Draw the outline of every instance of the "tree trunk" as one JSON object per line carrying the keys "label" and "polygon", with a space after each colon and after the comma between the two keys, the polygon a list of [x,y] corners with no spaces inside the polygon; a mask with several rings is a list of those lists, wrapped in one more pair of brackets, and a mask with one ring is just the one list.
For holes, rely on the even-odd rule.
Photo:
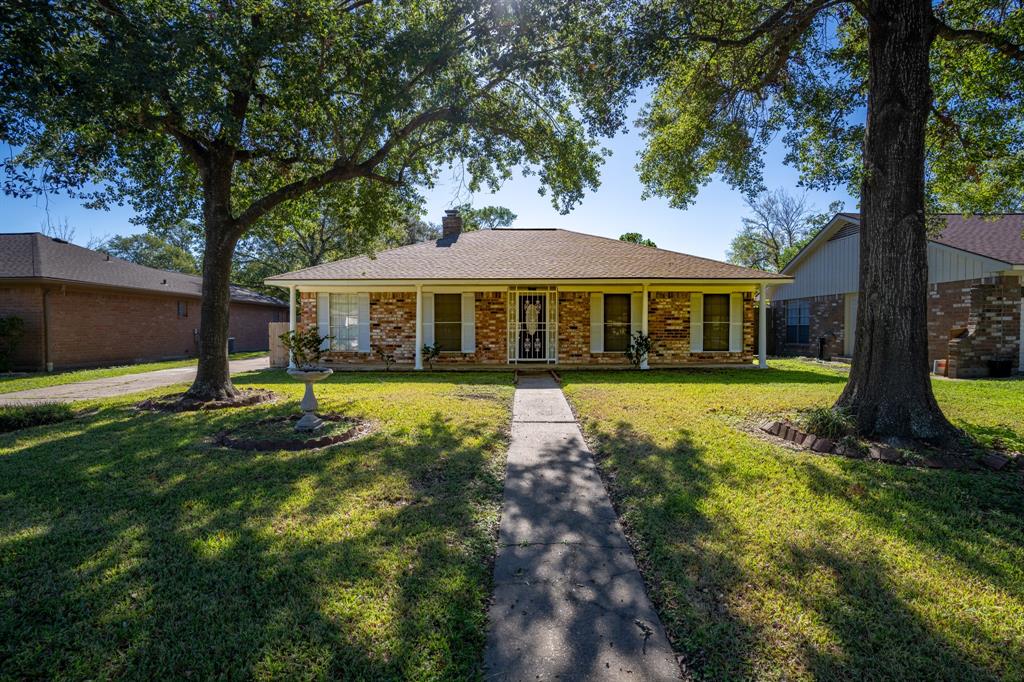
{"label": "tree trunk", "polygon": [[958,434],[942,414],[933,395],[929,376],[927,326],[927,242],[924,198],[925,132],[932,97],[929,79],[929,53],[933,36],[931,0],[870,0],[868,10],[869,93],[864,152],[864,177],[861,188],[860,265],[860,302],[850,379],[836,405],[854,413],[861,434],[879,437],[908,437],[947,443]]}
{"label": "tree trunk", "polygon": [[227,349],[230,311],[230,280],[234,250],[238,239],[230,210],[230,165],[226,171],[206,173],[204,179],[204,253],[202,271],[203,282],[199,337],[199,358],[196,378],[186,394],[186,398],[200,400],[226,400],[240,395],[231,382]]}

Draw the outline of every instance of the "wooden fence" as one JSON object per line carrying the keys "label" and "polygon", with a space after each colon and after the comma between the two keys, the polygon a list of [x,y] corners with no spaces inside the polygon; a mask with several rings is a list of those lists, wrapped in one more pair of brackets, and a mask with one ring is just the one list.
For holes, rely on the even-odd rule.
{"label": "wooden fence", "polygon": [[288,367],[289,359],[288,353],[279,337],[289,330],[289,322],[270,322],[269,329],[270,366],[276,368]]}

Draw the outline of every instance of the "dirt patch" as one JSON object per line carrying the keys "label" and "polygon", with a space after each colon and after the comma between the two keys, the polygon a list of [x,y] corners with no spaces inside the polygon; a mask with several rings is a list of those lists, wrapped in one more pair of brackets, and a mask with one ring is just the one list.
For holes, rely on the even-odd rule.
{"label": "dirt patch", "polygon": [[240,389],[240,395],[235,398],[226,400],[204,401],[186,398],[184,393],[179,393],[148,399],[137,404],[136,409],[169,412],[183,412],[224,409],[248,406],[275,401],[278,395],[266,389],[247,389]]}
{"label": "dirt patch", "polygon": [[312,450],[348,442],[362,438],[373,432],[374,426],[372,422],[338,414],[324,414],[318,415],[326,424],[314,433],[302,434],[294,430],[295,423],[301,416],[295,415],[266,418],[219,433],[215,439],[216,444],[234,449],[252,451],[266,451],[285,450],[289,451]]}

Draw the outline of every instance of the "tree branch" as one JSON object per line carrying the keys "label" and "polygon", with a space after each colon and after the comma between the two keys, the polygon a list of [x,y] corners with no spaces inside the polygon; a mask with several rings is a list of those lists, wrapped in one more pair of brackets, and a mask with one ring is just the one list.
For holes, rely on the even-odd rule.
{"label": "tree branch", "polygon": [[953,41],[967,41],[987,46],[1008,58],[1015,61],[1024,61],[1024,47],[1016,44],[1004,37],[992,32],[978,29],[959,29],[950,26],[936,15],[934,22],[937,35],[945,39]]}

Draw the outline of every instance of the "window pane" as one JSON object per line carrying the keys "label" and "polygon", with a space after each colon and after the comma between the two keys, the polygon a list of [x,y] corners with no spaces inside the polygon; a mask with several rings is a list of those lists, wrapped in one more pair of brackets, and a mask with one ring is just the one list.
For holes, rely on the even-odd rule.
{"label": "window pane", "polygon": [[461,351],[461,294],[434,294],[434,301],[434,342],[442,351],[451,352]]}
{"label": "window pane", "polygon": [[726,294],[705,294],[703,298],[704,314],[704,351],[727,351],[729,347],[729,318],[730,296]]}
{"label": "window pane", "polygon": [[631,299],[629,294],[605,294],[604,299],[604,352],[625,352],[628,347],[630,336]]}
{"label": "window pane", "polygon": [[329,333],[332,338],[330,342],[332,350],[347,351],[358,351],[358,296],[354,294],[330,294],[329,298],[330,306],[330,328]]}

